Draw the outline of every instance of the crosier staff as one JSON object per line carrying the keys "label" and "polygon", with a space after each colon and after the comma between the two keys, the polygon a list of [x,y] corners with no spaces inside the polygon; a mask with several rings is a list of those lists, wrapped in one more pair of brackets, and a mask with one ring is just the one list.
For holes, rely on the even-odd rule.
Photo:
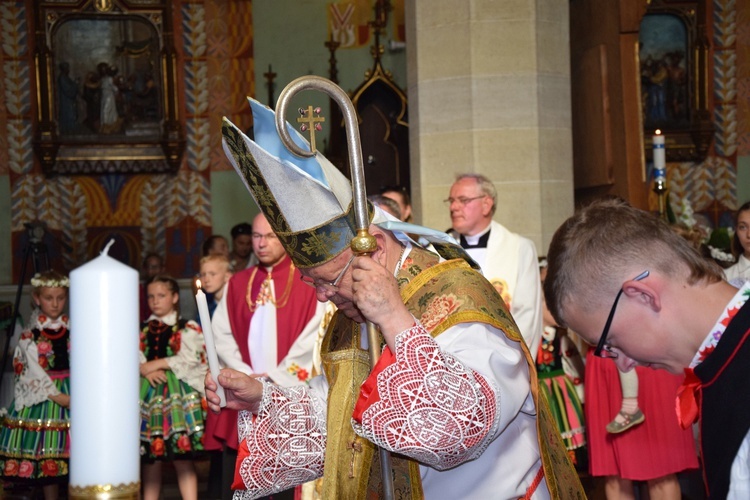
{"label": "crosier staff", "polygon": [[[289,83],[280,94],[277,102],[275,120],[277,131],[286,148],[294,154],[301,157],[311,157],[315,155],[314,145],[311,151],[307,151],[297,146],[292,139],[285,122],[286,111],[293,96],[304,90],[317,90],[326,94],[336,102],[342,110],[345,126],[349,155],[355,218],[357,233],[350,243],[352,251],[358,255],[371,255],[377,248],[376,239],[368,232],[369,222],[361,146],[356,111],[346,92],[328,79],[312,75],[298,78]],[[386,449],[379,448],[384,500],[394,500],[390,454]],[[371,367],[375,366],[380,357],[380,335],[376,327],[371,321],[367,321],[367,329]]]}

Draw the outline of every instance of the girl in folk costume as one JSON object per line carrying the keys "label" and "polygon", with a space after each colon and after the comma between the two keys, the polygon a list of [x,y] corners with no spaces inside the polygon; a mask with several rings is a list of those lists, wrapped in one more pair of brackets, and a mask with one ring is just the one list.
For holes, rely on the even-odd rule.
{"label": "girl in folk costume", "polygon": [[46,500],[58,498],[58,484],[67,480],[69,452],[69,405],[70,401],[69,362],[69,340],[68,317],[62,313],[67,301],[69,282],[68,278],[54,271],[46,271],[31,278],[33,309],[28,327],[23,332],[16,348],[13,361],[15,377],[15,397],[3,419],[0,431],[0,469],[5,479],[35,485],[42,485]]}
{"label": "girl in folk costume", "polygon": [[197,499],[197,475],[193,461],[203,449],[203,438],[205,415],[205,396],[203,382],[207,369],[203,337],[199,325],[193,321],[186,321],[179,318],[179,289],[175,280],[165,276],[155,276],[147,286],[148,303],[152,314],[142,326],[140,337],[141,361],[140,369],[141,377],[141,454],[143,466],[143,500],[154,500],[160,498],[162,462],[173,461],[177,476],[179,489],[183,499]]}

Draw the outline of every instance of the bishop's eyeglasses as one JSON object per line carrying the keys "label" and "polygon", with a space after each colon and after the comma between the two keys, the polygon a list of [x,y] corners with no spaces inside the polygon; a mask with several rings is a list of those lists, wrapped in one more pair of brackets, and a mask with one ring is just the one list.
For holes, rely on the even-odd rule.
{"label": "bishop's eyeglasses", "polygon": [[[606,341],[619,300],[623,292],[623,287],[621,287],[616,296],[610,311],[603,330],[594,352],[595,356],[602,358],[616,359],[618,355]],[[639,281],[644,279],[650,274],[648,270],[643,272],[630,281]]]}
{"label": "bishop's eyeglasses", "polygon": [[301,281],[307,285],[317,289],[333,289],[333,291],[338,291],[338,286],[343,278],[347,270],[350,266],[354,259],[356,255],[353,253],[351,257],[335,279],[331,282],[316,282],[312,277],[301,275],[300,277]]}

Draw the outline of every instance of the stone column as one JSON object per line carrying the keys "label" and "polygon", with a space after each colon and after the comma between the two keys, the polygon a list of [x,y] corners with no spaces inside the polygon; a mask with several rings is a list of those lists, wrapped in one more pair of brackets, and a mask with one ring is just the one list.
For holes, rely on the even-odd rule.
{"label": "stone column", "polygon": [[554,231],[573,211],[573,188],[569,48],[568,2],[564,0],[406,0],[408,86],[412,191],[417,221],[429,227],[445,229],[450,227],[449,211],[443,202],[458,172],[480,172],[494,181],[499,193],[498,207],[495,219],[510,229],[532,239],[540,255],[544,254]]}

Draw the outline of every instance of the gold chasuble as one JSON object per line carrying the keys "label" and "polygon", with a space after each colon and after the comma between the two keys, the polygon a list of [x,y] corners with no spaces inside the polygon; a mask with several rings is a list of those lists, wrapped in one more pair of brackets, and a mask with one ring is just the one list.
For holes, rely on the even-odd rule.
{"label": "gold chasuble", "polygon": [[[409,310],[435,338],[447,329],[461,323],[485,323],[503,331],[508,338],[521,344],[529,367],[530,383],[537,412],[537,430],[545,479],[553,499],[585,498],[578,476],[570,461],[545,399],[539,396],[538,381],[534,362],[502,300],[492,285],[462,259],[440,262],[437,256],[414,246],[396,276],[403,300]],[[330,385],[327,418],[327,437],[322,498],[361,499],[382,497],[380,467],[375,445],[354,433],[351,420],[361,385],[370,374],[369,353],[361,348],[359,326],[341,314],[335,314],[322,344],[323,369]],[[391,454],[396,498],[423,499],[419,465],[416,461],[396,454]]]}

